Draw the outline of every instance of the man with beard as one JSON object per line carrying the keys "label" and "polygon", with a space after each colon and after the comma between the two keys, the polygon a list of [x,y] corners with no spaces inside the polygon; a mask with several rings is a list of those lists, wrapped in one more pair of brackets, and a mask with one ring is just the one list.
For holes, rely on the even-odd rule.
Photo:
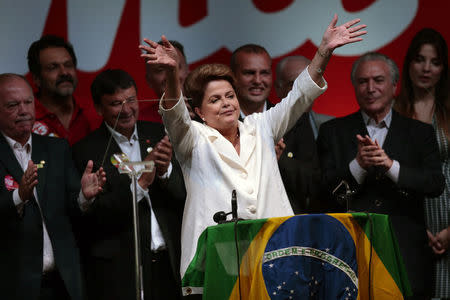
{"label": "man with beard", "polygon": [[72,45],[59,36],[47,35],[32,43],[28,51],[28,65],[34,82],[38,89],[37,98],[35,102],[36,108],[36,121],[33,127],[33,132],[42,135],[46,135],[66,138],[71,146],[91,131],[88,119],[79,105],[74,99],[73,94],[78,82],[76,71],[77,60]]}

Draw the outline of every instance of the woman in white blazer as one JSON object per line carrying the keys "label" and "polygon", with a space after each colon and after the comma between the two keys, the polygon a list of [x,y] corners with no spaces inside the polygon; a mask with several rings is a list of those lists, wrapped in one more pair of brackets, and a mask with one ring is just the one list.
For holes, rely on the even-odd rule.
{"label": "woman in white blazer", "polygon": [[191,73],[185,83],[185,94],[191,98],[194,109],[203,122],[192,121],[183,99],[178,78],[177,52],[163,35],[163,46],[144,38],[147,45],[139,47],[146,52],[142,55],[149,64],[156,64],[166,68],[167,76],[166,91],[160,103],[160,110],[177,158],[182,168],[187,191],[187,196],[183,219],[181,243],[182,247],[181,276],[183,276],[195,253],[198,237],[207,226],[214,225],[213,216],[217,211],[232,211],[230,202],[232,190],[237,191],[238,217],[245,219],[252,219],[292,215],[293,213],[280,176],[275,150],[275,145],[294,124],[304,111],[310,107],[315,99],[326,90],[327,85],[322,75],[334,49],[340,46],[362,40],[359,36],[367,33],[361,30],[366,25],[356,25],[360,19],[352,20],[336,28],[337,18],[336,14],[325,32],[321,43],[310,65],[295,81],[292,90],[285,99],[268,111],[247,116],[243,122],[238,121],[240,110],[236,96],[233,75],[227,66],[216,64],[201,66]]}

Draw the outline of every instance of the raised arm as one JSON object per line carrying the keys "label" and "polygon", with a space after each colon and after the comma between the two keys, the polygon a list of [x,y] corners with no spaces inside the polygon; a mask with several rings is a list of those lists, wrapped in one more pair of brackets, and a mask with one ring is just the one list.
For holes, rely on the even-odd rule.
{"label": "raised arm", "polygon": [[336,27],[338,16],[335,14],[331,22],[324,33],[322,40],[314,57],[309,66],[308,71],[312,79],[322,88],[325,84],[322,77],[329,60],[334,50],[339,47],[347,44],[357,42],[363,40],[360,37],[368,32],[360,30],[366,27],[366,25],[357,25],[360,21],[360,19],[354,19]]}
{"label": "raised arm", "polygon": [[[140,55],[146,60],[146,63],[162,66],[166,71],[166,87],[164,97],[164,99],[178,99],[181,94],[181,88],[178,75],[178,62],[179,58],[177,52],[163,34],[162,39],[162,45],[148,39],[144,39],[144,42],[149,45],[140,45],[139,48],[146,52]],[[162,105],[166,110],[171,108],[178,102],[174,101],[163,101]]]}

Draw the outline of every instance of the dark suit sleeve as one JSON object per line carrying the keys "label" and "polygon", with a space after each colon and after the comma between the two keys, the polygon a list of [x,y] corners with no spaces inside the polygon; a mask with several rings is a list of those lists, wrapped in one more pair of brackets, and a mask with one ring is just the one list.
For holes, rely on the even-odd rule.
{"label": "dark suit sleeve", "polygon": [[[0,183],[0,226],[4,227],[1,224],[6,224],[14,220],[17,221],[20,219],[16,206],[14,204],[12,195],[14,191],[8,191],[5,186],[4,182]],[[6,174],[7,175],[4,168],[0,167],[0,178],[5,178]]]}
{"label": "dark suit sleeve", "polygon": [[[97,226],[108,228],[113,231],[115,227],[120,228],[125,224],[130,222],[131,214],[131,201],[132,195],[129,187],[131,182],[127,174],[119,174],[116,168],[110,164],[109,157],[104,166],[106,177],[106,182],[101,193],[97,196],[85,214],[85,218],[94,220]],[[94,171],[98,170],[100,166],[102,158],[98,157],[97,152],[102,152],[93,149],[92,144],[88,143],[84,143],[74,145],[73,150],[73,156],[76,167],[80,173],[83,172],[86,165],[89,160],[93,160],[94,164]]]}
{"label": "dark suit sleeve", "polygon": [[68,215],[73,218],[77,218],[81,216],[82,213],[79,204],[79,196],[81,189],[81,182],[80,184],[81,177],[78,171],[75,167],[72,157],[71,150],[66,140],[61,140],[62,144],[62,150],[61,150],[64,154],[64,164],[66,191],[66,196],[65,198],[67,203]]}
{"label": "dark suit sleeve", "polygon": [[420,154],[420,155],[414,165],[399,159],[400,169],[398,184],[399,188],[423,194],[426,196],[433,197],[439,196],[442,192],[445,186],[444,178],[442,173],[441,164],[438,146],[434,130],[431,125],[425,124],[419,124],[414,130],[412,134],[414,137],[412,140],[413,146]]}
{"label": "dark suit sleeve", "polygon": [[359,185],[350,172],[349,165],[351,158],[356,156],[356,153],[345,153],[341,153],[342,149],[339,148],[340,143],[345,143],[346,141],[339,140],[343,136],[336,133],[335,120],[324,123],[320,128],[317,142],[317,146],[320,163],[322,174],[322,185],[327,192],[331,195],[331,193],[339,184],[343,179],[347,182],[353,190],[358,189]]}

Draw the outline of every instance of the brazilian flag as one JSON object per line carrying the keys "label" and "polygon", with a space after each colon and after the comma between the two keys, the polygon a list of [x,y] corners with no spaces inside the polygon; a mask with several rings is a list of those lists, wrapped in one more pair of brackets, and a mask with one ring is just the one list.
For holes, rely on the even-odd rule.
{"label": "brazilian flag", "polygon": [[351,214],[323,214],[241,221],[237,224],[229,223],[207,228],[198,239],[197,251],[182,280],[183,294],[203,294],[203,299],[385,299],[400,299],[411,294],[411,289],[397,243],[388,216],[377,214],[353,213]]}

